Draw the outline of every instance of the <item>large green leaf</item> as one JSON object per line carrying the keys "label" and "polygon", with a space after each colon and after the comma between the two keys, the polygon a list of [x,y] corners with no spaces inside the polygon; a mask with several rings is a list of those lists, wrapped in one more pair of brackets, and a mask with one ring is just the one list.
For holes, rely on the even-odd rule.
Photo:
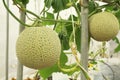
{"label": "large green leaf", "polygon": [[53,0],[52,6],[53,8],[55,13],[67,8],[67,3],[69,3],[69,0]]}
{"label": "large green leaf", "polygon": [[59,69],[57,64],[54,65],[54,66],[42,69],[38,71],[40,75],[44,80],[52,75],[53,72],[59,72],[61,70]]}

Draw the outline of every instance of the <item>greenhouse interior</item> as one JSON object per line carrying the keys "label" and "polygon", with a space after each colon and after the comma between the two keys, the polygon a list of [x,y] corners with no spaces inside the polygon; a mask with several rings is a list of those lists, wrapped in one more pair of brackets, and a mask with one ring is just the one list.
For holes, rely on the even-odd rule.
{"label": "greenhouse interior", "polygon": [[120,40],[120,0],[0,0],[0,11],[1,9],[0,18],[0,63],[0,80],[120,80]]}

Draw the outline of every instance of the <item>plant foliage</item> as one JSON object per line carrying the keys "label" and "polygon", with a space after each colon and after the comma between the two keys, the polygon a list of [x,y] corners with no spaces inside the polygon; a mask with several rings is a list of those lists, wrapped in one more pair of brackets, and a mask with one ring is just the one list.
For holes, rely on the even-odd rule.
{"label": "plant foliage", "polygon": [[[57,32],[61,42],[62,48],[60,58],[58,62],[54,66],[40,70],[37,71],[41,74],[39,75],[45,79],[50,76],[51,76],[53,72],[61,72],[65,74],[72,75],[76,72],[82,71],[79,65],[77,65],[78,63],[77,61],[73,64],[66,65],[66,64],[68,61],[68,57],[66,53],[63,51],[71,49],[71,45],[69,44],[73,43],[76,44],[76,51],[80,53],[81,43],[81,21],[80,23],[81,16],[80,18],[81,8],[82,4],[80,4],[79,0],[44,0],[44,5],[45,5],[43,10],[42,11],[40,15],[35,14],[34,12],[30,12],[28,9],[27,11],[25,7],[30,1],[28,0],[13,0],[14,5],[16,5],[20,10],[25,12],[27,16],[28,13],[34,16],[35,17],[34,24],[35,22],[34,26],[41,25],[45,25],[43,26],[49,25],[49,26],[53,25],[54,27],[53,29]],[[94,0],[89,0],[89,7],[88,5],[89,11],[89,17],[94,14],[98,12],[100,12],[104,10],[113,13],[118,19],[120,23],[120,0],[99,0],[101,1],[105,3],[106,4],[100,5],[99,4],[99,3]],[[77,15],[72,14],[72,12],[70,13],[69,18],[63,20],[59,14],[60,12],[71,8],[72,7],[76,11]],[[119,52],[120,50],[120,46],[119,39],[116,37],[117,38],[113,39],[118,45],[115,50],[115,52]],[[97,64],[97,62],[96,61],[92,62],[90,60],[90,64]],[[50,10],[52,7],[53,11],[51,12],[49,12],[49,8]],[[71,51],[70,53],[74,56],[73,52]],[[27,27],[31,27],[34,25],[28,26],[26,25]],[[7,10],[10,12],[10,11],[8,8]],[[95,59],[95,54],[93,59]],[[19,21],[21,24],[20,20],[16,20]],[[10,15],[12,13],[11,11]],[[98,50],[98,52],[97,55],[99,52]],[[57,17],[56,15],[57,13]],[[16,17],[15,19],[17,19]],[[26,24],[22,24],[24,25]],[[92,53],[91,55],[93,55]],[[4,0],[3,1],[4,3]]]}

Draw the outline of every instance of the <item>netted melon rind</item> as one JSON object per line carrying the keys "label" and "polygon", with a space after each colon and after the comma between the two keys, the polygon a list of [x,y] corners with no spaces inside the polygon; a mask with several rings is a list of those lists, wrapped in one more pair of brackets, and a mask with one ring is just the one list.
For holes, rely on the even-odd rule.
{"label": "netted melon rind", "polygon": [[61,46],[60,41],[57,34],[52,30],[44,27],[32,27],[30,28],[26,28],[20,35],[17,40],[16,45],[16,51],[18,60],[25,66],[31,68],[36,69],[40,69],[52,66],[58,61],[61,51]]}
{"label": "netted melon rind", "polygon": [[118,20],[112,13],[108,12],[102,12],[95,14],[89,18],[89,31],[92,38],[98,41],[108,41],[115,37],[118,33],[119,31],[119,24]]}

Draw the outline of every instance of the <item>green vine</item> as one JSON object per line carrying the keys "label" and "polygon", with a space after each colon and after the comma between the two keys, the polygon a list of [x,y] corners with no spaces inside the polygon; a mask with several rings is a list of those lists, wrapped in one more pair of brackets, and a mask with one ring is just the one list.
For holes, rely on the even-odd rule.
{"label": "green vine", "polygon": [[31,25],[26,24],[23,22],[12,13],[12,11],[10,11],[10,10],[7,5],[6,6],[5,0],[3,0],[3,3],[6,9],[16,20],[20,23],[25,26],[31,27]]}
{"label": "green vine", "polygon": [[[42,21],[50,21],[59,22],[66,23],[68,22],[73,23],[71,22],[73,21],[65,20],[60,20],[48,19],[44,19],[39,17],[39,16],[32,12],[28,10],[24,9],[21,10],[24,11],[26,13],[28,13],[34,16],[38,19],[39,19],[40,23]],[[3,0],[3,3],[6,9],[18,22],[27,27],[32,27],[32,25],[25,24],[24,22],[23,22],[18,18],[13,14],[15,13],[12,13],[12,12],[8,7],[5,2],[5,0]],[[78,25],[78,22],[77,21],[72,22],[76,24]]]}

